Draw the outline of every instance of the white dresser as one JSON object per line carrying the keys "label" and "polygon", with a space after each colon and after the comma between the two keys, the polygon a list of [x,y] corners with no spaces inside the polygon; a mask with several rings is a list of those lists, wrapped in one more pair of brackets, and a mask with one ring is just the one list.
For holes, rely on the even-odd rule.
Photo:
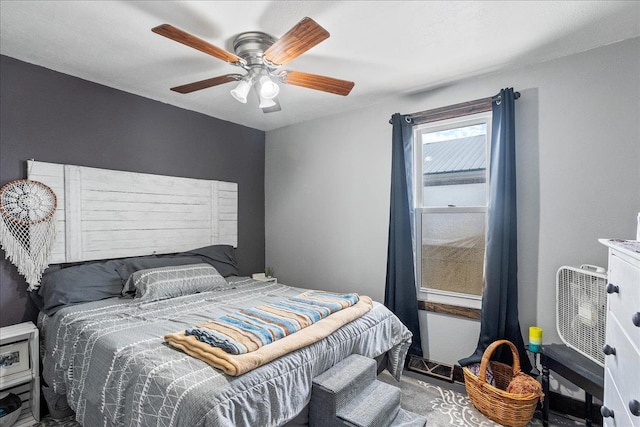
{"label": "white dresser", "polygon": [[603,348],[605,355],[604,401],[601,410],[604,426],[626,427],[631,426],[640,426],[640,242],[610,239],[600,239],[601,243],[609,247],[607,298],[608,302],[605,344]]}

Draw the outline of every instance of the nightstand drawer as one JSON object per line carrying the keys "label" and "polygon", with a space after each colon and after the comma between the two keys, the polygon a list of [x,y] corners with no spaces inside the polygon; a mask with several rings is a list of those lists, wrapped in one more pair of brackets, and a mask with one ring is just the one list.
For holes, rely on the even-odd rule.
{"label": "nightstand drawer", "polygon": [[4,377],[8,375],[18,374],[22,372],[26,372],[30,370],[29,355],[29,344],[28,340],[25,340],[3,345],[0,346],[0,376]]}

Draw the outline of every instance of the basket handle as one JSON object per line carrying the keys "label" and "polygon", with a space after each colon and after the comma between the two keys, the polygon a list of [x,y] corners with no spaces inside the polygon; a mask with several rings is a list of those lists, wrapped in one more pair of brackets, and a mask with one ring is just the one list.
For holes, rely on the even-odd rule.
{"label": "basket handle", "polygon": [[506,344],[510,347],[512,353],[513,359],[513,376],[515,377],[521,370],[520,365],[520,361],[517,349],[513,343],[507,340],[498,340],[495,341],[487,347],[482,357],[478,377],[481,385],[486,382],[486,372],[487,366],[493,353],[497,347],[501,345]]}

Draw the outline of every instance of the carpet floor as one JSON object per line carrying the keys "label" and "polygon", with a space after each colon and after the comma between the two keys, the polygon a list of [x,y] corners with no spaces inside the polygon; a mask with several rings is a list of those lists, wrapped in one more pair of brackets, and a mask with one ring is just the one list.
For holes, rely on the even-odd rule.
{"label": "carpet floor", "polygon": [[[463,385],[449,383],[411,372],[405,372],[399,384],[390,374],[385,371],[377,379],[398,387],[402,390],[402,407],[406,410],[424,415],[428,420],[427,427],[500,427],[500,425],[491,421],[474,408],[467,396]],[[584,426],[584,421],[575,419],[571,417],[551,412],[549,422],[551,427]],[[44,427],[79,427],[80,425],[71,417],[59,420],[55,420],[47,416],[35,426]],[[541,414],[537,412],[528,426],[542,426]]]}

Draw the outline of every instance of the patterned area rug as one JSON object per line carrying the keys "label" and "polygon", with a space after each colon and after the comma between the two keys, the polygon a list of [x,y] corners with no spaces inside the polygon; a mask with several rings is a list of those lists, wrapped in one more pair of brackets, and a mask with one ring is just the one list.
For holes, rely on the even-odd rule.
{"label": "patterned area rug", "polygon": [[49,417],[50,416],[46,416],[39,422],[34,425],[38,427],[42,426],[51,427],[78,427],[81,425],[75,421],[74,416],[72,416],[57,420]]}
{"label": "patterned area rug", "polygon": [[500,425],[489,420],[473,407],[467,396],[452,390],[444,389],[435,385],[403,375],[399,384],[386,371],[379,375],[378,379],[392,385],[400,386],[402,393],[402,407],[406,410],[424,415],[428,419],[427,427],[447,427],[451,426],[470,427],[500,427]]}
{"label": "patterned area rug", "polygon": [[[399,386],[402,391],[402,401],[401,406],[406,410],[423,415],[428,419],[427,427],[447,427],[451,426],[470,427],[500,427],[501,425],[490,420],[480,413],[472,404],[466,394],[438,386],[409,376],[404,374],[399,383],[386,371],[379,375],[378,379],[392,385]],[[554,427],[573,426],[585,426],[584,422],[560,416],[550,412],[549,425]],[[542,420],[535,418],[526,426],[542,426]]]}

